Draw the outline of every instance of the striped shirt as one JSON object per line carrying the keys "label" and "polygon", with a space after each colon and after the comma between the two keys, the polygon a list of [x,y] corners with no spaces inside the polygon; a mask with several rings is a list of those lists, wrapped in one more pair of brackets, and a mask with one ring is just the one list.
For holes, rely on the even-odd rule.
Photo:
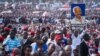
{"label": "striped shirt", "polygon": [[11,51],[11,53],[13,49],[16,48],[20,47],[21,45],[21,44],[20,40],[16,37],[14,39],[8,38],[7,37],[3,43],[3,45],[6,45],[5,49],[7,50],[5,51]]}

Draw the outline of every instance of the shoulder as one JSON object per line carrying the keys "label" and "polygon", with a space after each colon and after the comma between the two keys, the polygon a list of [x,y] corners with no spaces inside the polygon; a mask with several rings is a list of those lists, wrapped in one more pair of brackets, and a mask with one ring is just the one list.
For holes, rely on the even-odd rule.
{"label": "shoulder", "polygon": [[36,45],[36,41],[35,43],[32,43],[31,46],[35,46]]}
{"label": "shoulder", "polygon": [[78,24],[78,22],[75,17],[72,19],[71,20],[71,24]]}
{"label": "shoulder", "polygon": [[79,45],[82,46],[86,45],[86,43],[84,41]]}

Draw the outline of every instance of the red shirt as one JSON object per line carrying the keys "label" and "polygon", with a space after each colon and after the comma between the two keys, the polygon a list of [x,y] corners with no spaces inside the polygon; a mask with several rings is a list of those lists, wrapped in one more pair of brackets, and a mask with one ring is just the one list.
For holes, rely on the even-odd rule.
{"label": "red shirt", "polygon": [[1,34],[0,37],[0,42],[3,42],[4,38]]}

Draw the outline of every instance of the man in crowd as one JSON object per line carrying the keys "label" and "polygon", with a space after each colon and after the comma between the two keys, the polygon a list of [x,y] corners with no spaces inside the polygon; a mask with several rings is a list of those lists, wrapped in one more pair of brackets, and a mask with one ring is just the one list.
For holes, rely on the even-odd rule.
{"label": "man in crowd", "polygon": [[67,56],[71,56],[72,49],[70,45],[68,45],[64,47],[64,49],[66,53]]}
{"label": "man in crowd", "polygon": [[21,43],[22,47],[22,49],[21,53],[22,51],[21,55],[25,55],[24,52],[24,50],[25,46],[30,45],[31,45],[32,41],[29,39],[28,34],[25,30],[23,33],[23,38]]}
{"label": "man in crowd", "polygon": [[3,47],[4,45],[5,51],[9,54],[11,54],[13,49],[15,48],[19,48],[21,45],[20,40],[16,37],[16,33],[12,30],[10,33],[8,39],[7,37],[3,43]]}
{"label": "man in crowd", "polygon": [[61,52],[59,51],[63,51],[62,42],[62,35],[60,34],[56,34],[55,37],[55,41],[54,46],[55,44],[55,50],[52,55],[53,56],[58,56],[60,54],[57,54]]}
{"label": "man in crowd", "polygon": [[88,47],[89,43],[88,45],[90,38],[91,37],[87,34],[84,34],[83,38],[83,42],[81,43],[79,48],[80,50],[79,54],[80,52],[79,56],[89,56],[89,45]]}
{"label": "man in crowd", "polygon": [[31,51],[32,53],[32,47],[30,45],[26,45],[28,46],[25,46],[24,51],[25,55],[21,55],[24,56],[32,56]]}

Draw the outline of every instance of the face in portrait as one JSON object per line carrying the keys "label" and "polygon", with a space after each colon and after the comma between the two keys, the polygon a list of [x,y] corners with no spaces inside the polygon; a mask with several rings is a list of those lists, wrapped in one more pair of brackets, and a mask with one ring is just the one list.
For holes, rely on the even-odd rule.
{"label": "face in portrait", "polygon": [[81,8],[78,6],[77,6],[73,8],[73,12],[76,18],[81,20],[81,13],[82,15]]}

